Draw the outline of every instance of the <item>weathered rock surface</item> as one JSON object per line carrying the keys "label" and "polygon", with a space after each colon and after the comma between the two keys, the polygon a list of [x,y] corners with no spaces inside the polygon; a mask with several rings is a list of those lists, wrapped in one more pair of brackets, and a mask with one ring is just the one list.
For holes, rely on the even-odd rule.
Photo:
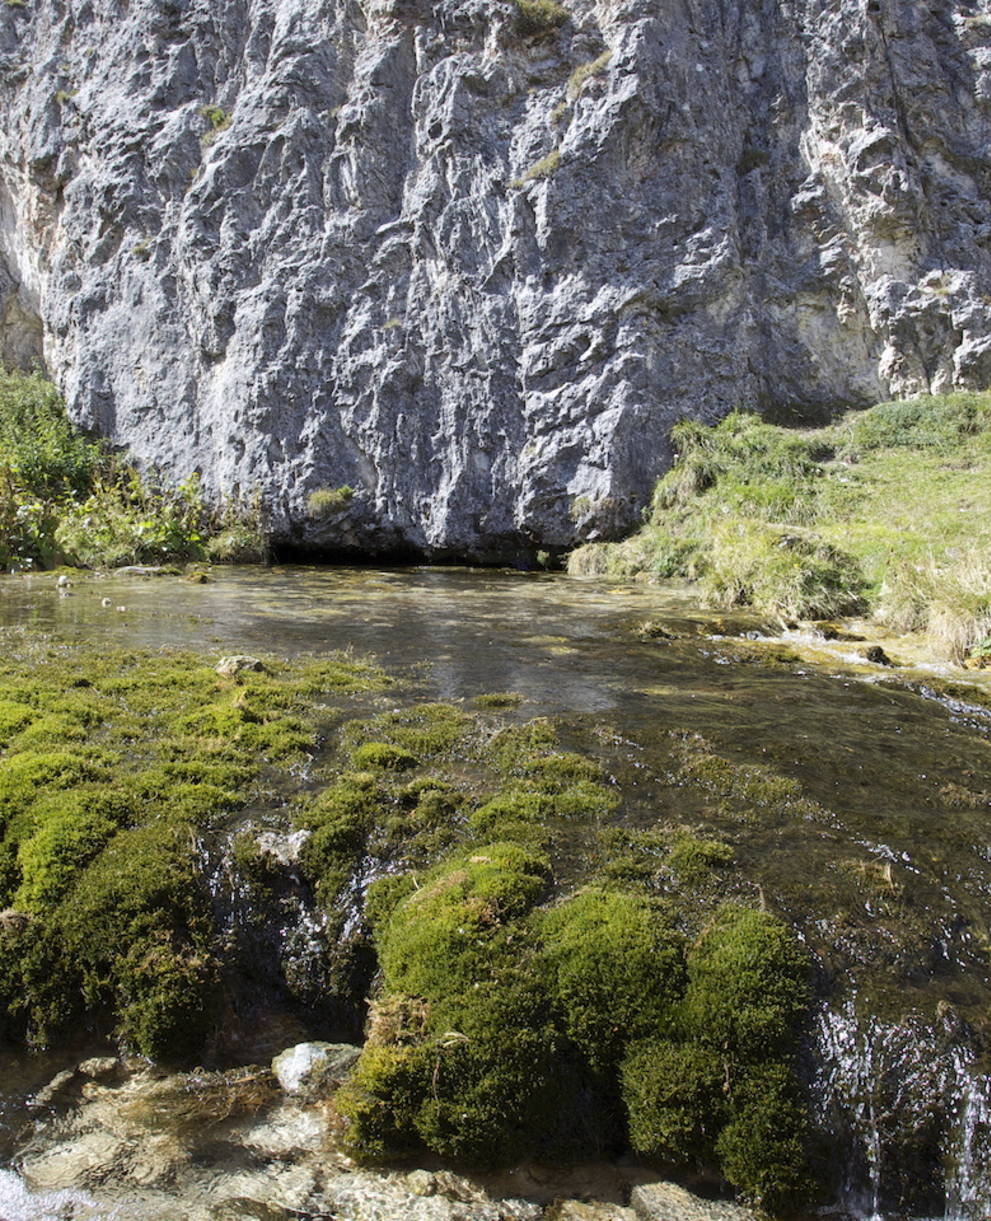
{"label": "weathered rock surface", "polygon": [[729,1202],[703,1199],[674,1184],[668,1183],[654,1183],[635,1186],[631,1194],[630,1204],[638,1221],[757,1221],[757,1215],[748,1209]]}
{"label": "weathered rock surface", "polygon": [[[562,28],[524,37],[509,0],[83,0],[0,4],[0,357],[23,363],[42,356],[77,417],[178,478],[198,469],[209,492],[262,493],[279,536],[309,545],[494,557],[612,535],[633,523],[667,457],[666,431],[683,414],[713,418],[736,405],[809,412],[934,389],[986,386],[991,378],[991,160],[991,11],[987,0],[684,0],[572,0]],[[308,494],[348,486],[321,517],[307,514]]]}

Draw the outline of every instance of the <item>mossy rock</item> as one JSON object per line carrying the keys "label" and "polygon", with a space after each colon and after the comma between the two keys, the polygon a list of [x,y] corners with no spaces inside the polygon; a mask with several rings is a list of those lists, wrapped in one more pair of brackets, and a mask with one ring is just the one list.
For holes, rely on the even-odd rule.
{"label": "mossy rock", "polygon": [[654,1038],[632,1043],[621,1065],[622,1096],[627,1112],[631,1147],[640,1154],[666,1164],[698,1169],[712,1164],[716,1139],[726,1119],[725,1071],[720,1059],[711,1049]]}
{"label": "mossy rock", "polygon": [[352,765],[361,770],[373,769],[398,772],[408,770],[415,767],[419,761],[414,755],[392,744],[380,742],[369,742],[356,747],[351,756]]}
{"label": "mossy rock", "polygon": [[423,1098],[429,1090],[432,1068],[428,1049],[421,1046],[367,1044],[347,1082],[335,1096],[335,1108],[344,1120],[344,1143],[347,1150],[363,1161],[383,1161],[414,1150],[421,1142],[415,1127],[415,1119]]}
{"label": "mossy rock", "polygon": [[758,1062],[786,1058],[793,1050],[810,1001],[810,962],[806,952],[786,925],[771,913],[725,904],[688,956],[688,985],[682,1010],[682,1020],[693,1038],[738,1062]]}
{"label": "mossy rock", "polygon": [[135,944],[117,967],[119,1034],[143,1054],[157,1060],[187,1060],[201,1049],[209,1031],[217,998],[218,967],[209,955],[188,945],[175,946],[168,933],[164,932]]}
{"label": "mossy rock", "polygon": [[722,1173],[744,1198],[774,1214],[789,1213],[809,1204],[815,1193],[809,1162],[810,1128],[808,1111],[793,1073],[783,1065],[764,1065],[751,1070],[734,1088],[731,1100],[731,1117],[717,1139],[716,1152]]}
{"label": "mossy rock", "polygon": [[548,858],[514,843],[496,843],[459,854],[426,876],[421,887],[397,906],[379,941],[378,948],[387,989],[411,994],[438,1003],[488,979],[516,935],[510,925],[532,908],[546,890],[550,874]]}
{"label": "mossy rock", "polygon": [[614,1068],[629,1041],[660,1035],[669,1021],[672,1004],[681,996],[685,981],[684,940],[644,898],[616,890],[590,887],[543,914],[540,924],[548,986],[565,1030],[597,1070]]}

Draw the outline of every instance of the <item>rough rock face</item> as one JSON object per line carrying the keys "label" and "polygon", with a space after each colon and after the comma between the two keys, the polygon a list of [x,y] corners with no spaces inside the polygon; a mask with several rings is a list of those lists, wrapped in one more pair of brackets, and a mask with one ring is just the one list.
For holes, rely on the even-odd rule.
{"label": "rough rock face", "polygon": [[[809,413],[921,391],[986,386],[991,379],[991,144],[991,6],[987,0],[570,0],[564,25],[525,33],[514,3],[486,0],[9,0],[0,6],[0,357],[23,364],[39,356],[66,394],[72,414],[177,477],[199,469],[208,490],[263,495],[278,533],[309,545],[494,557],[612,535],[633,524],[667,457],[669,425],[684,414],[712,419],[736,405]],[[350,486],[320,517],[306,511],[309,493]]]}

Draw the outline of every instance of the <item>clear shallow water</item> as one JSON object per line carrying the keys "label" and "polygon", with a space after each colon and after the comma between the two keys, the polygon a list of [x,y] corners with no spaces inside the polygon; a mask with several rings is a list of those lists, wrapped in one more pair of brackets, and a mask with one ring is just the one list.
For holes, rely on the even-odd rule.
{"label": "clear shallow water", "polygon": [[[565,741],[600,755],[623,788],[625,821],[637,825],[690,826],[728,839],[740,864],[739,894],[762,897],[788,914],[820,957],[829,1004],[819,1025],[816,1094],[824,1121],[844,1130],[850,1152],[841,1187],[848,1215],[900,1216],[890,1203],[903,1168],[886,1149],[904,1128],[928,1122],[934,1097],[945,1116],[939,1155],[945,1162],[946,1200],[932,1214],[972,1221],[991,1214],[987,1168],[991,907],[991,738],[980,689],[946,694],[922,671],[913,691],[883,670],[822,649],[816,662],[786,643],[747,640],[762,625],[745,617],[724,618],[700,610],[685,592],[562,577],[454,569],[283,569],[218,570],[204,586],[176,577],[79,579],[68,596],[59,596],[52,577],[0,578],[0,645],[24,629],[115,647],[293,655],[350,647],[373,655],[408,682],[406,695],[457,700],[492,691],[516,691],[526,698],[520,715],[558,717]],[[719,791],[702,792],[677,781],[672,742],[685,733],[704,735],[721,758],[800,782],[811,807],[795,818],[756,809],[743,816]],[[642,641],[636,629],[646,620],[664,625],[669,637]],[[17,1080],[14,1062],[0,1089]]]}

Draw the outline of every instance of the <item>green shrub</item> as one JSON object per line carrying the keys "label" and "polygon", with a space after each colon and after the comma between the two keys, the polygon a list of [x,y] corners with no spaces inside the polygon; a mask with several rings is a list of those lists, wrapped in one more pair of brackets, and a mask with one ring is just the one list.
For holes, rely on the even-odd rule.
{"label": "green shrub", "polygon": [[516,26],[517,32],[524,37],[536,37],[552,33],[562,26],[570,18],[567,10],[554,0],[514,0],[517,9]]}
{"label": "green shrub", "polygon": [[129,564],[156,563],[171,559],[202,558],[204,509],[196,476],[170,489],[142,479],[134,472],[113,472],[96,480],[90,493],[82,502],[65,504],[55,531],[55,541],[68,562],[83,567],[119,566]]}
{"label": "green shrub", "polygon": [[38,497],[58,497],[65,494],[86,495],[104,462],[104,454],[99,445],[88,439],[67,420],[62,401],[54,387],[37,374],[26,374],[0,371],[0,488],[7,481],[15,487]]}
{"label": "green shrub", "polygon": [[[52,566],[60,562],[96,567],[202,558],[208,551],[211,559],[257,563],[268,558],[268,543],[259,503],[248,506],[230,498],[211,510],[204,505],[195,475],[174,487],[164,485],[153,472],[142,477],[100,443],[91,440],[71,425],[55,388],[39,376],[0,371],[0,566]],[[204,112],[214,131],[222,111],[205,107]],[[144,253],[139,242],[134,253]]]}
{"label": "green shrub", "polygon": [[354,490],[349,486],[345,485],[337,488],[323,488],[315,490],[307,497],[306,508],[308,515],[313,518],[321,519],[336,515],[348,508],[354,498]]}

